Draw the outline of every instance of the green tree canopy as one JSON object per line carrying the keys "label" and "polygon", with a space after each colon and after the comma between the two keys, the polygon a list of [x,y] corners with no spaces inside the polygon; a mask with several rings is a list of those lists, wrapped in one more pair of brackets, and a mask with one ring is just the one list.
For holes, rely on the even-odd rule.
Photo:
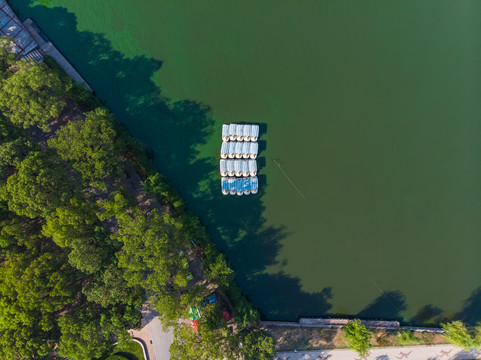
{"label": "green tree canopy", "polygon": [[72,161],[73,167],[80,172],[84,180],[88,183],[101,188],[105,188],[102,179],[106,176],[120,173],[120,159],[116,144],[116,132],[112,125],[112,115],[104,108],[99,108],[86,114],[86,118],[82,120],[70,122],[57,131],[56,136],[48,141],[49,146],[56,149],[63,159]]}
{"label": "green tree canopy", "polygon": [[41,216],[45,217],[54,212],[56,208],[64,204],[72,195],[72,187],[67,177],[65,167],[57,157],[48,152],[34,152],[19,164],[17,173],[8,178],[6,186],[6,192],[5,196],[10,209],[18,214],[33,218]]}
{"label": "green tree canopy", "polygon": [[155,209],[146,214],[137,208],[132,210],[131,214],[126,213],[117,215],[119,228],[117,233],[112,236],[123,244],[122,250],[117,253],[120,267],[125,269],[124,275],[129,285],[134,286],[140,284],[147,289],[158,291],[168,283],[179,286],[186,286],[187,270],[180,265],[186,261],[185,256],[180,253],[179,248],[175,248],[175,237],[173,233],[175,226],[175,220],[165,213],[160,213]]}
{"label": "green tree canopy", "polygon": [[113,334],[106,333],[104,327],[101,322],[101,313],[100,309],[94,306],[87,305],[77,308],[73,311],[66,314],[58,320],[61,332],[59,347],[59,354],[70,359],[77,360],[89,360],[100,357],[104,353],[112,346],[115,341]]}
{"label": "green tree canopy", "polygon": [[451,343],[456,346],[460,347],[467,350],[481,346],[481,340],[478,333],[468,331],[464,324],[460,321],[453,321],[453,322],[441,324],[443,329],[447,332],[443,336]]}
{"label": "green tree canopy", "polygon": [[345,339],[348,344],[349,348],[355,351],[362,357],[367,357],[372,346],[370,342],[371,337],[373,333],[364,325],[363,325],[359,319],[349,322],[343,329]]}
{"label": "green tree canopy", "polygon": [[45,236],[51,237],[56,244],[61,247],[69,247],[74,239],[88,238],[94,236],[97,217],[91,206],[78,197],[74,197],[69,200],[67,204],[56,208],[54,214],[48,218],[46,223],[43,227],[42,231]]}
{"label": "green tree canopy", "polygon": [[48,128],[48,122],[53,119],[59,116],[65,105],[61,98],[65,90],[65,86],[57,74],[51,70],[44,64],[37,65],[31,62],[22,61],[16,62],[17,71],[1,83],[0,96],[0,109],[5,116],[13,123],[21,126],[25,128],[36,125],[45,130]]}
{"label": "green tree canopy", "polygon": [[0,79],[3,79],[11,75],[10,71],[10,67],[14,64],[16,55],[10,51],[10,42],[9,40],[2,37],[1,39],[0,37]]}

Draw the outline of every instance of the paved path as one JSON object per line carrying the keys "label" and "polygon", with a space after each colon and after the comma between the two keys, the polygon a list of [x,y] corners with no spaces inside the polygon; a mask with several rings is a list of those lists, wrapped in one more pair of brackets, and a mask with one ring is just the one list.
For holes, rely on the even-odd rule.
{"label": "paved path", "polygon": [[[404,359],[411,360],[458,360],[481,359],[481,350],[474,350],[470,352],[463,351],[460,349],[451,345],[434,345],[432,346],[415,346],[397,347],[375,348],[371,350],[370,355],[365,359],[370,360],[400,360]],[[342,349],[337,350],[313,351],[283,352],[279,352],[276,359],[283,360],[363,360],[352,350]]]}
{"label": "paved path", "polygon": [[169,360],[170,356],[169,347],[173,340],[173,332],[171,327],[167,332],[163,331],[161,324],[157,316],[146,326],[149,330],[151,337],[153,343],[156,360]]}

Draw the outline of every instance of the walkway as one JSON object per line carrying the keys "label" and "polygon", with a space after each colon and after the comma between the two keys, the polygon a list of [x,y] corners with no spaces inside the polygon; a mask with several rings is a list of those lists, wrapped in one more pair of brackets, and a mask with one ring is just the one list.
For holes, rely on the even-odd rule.
{"label": "walkway", "polygon": [[[460,360],[481,359],[481,350],[475,350],[467,352],[451,345],[434,345],[432,346],[415,346],[397,347],[373,348],[366,360],[400,360],[404,359],[411,360],[433,360],[437,359],[442,360]],[[363,360],[354,351],[345,349],[339,349],[337,350],[311,351],[285,352],[279,352],[274,359],[283,360]]]}
{"label": "walkway", "polygon": [[147,352],[149,359],[146,360],[170,360],[170,355],[169,349],[173,339],[173,333],[171,328],[166,332],[164,332],[160,323],[157,312],[151,308],[145,302],[141,310],[142,314],[141,330],[130,330],[131,336],[141,339],[146,344]]}

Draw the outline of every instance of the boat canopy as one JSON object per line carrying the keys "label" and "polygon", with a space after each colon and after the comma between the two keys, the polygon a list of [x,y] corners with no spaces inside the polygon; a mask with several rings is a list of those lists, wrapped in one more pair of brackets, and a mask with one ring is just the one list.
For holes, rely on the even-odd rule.
{"label": "boat canopy", "polygon": [[235,190],[236,189],[235,180],[237,179],[233,178],[228,178],[229,191]]}
{"label": "boat canopy", "polygon": [[235,154],[242,154],[243,144],[246,144],[241,142],[236,142],[235,149]]}
{"label": "boat canopy", "polygon": [[242,172],[244,173],[248,173],[249,171],[249,162],[246,160],[242,160]]}
{"label": "boat canopy", "polygon": [[257,138],[259,134],[259,125],[252,125],[251,131],[251,135],[252,137],[256,137]]}
{"label": "boat canopy", "polygon": [[231,154],[235,154],[236,150],[236,142],[230,142],[229,144],[229,148],[228,153]]}
{"label": "boat canopy", "polygon": [[224,176],[221,180],[221,187],[222,191],[229,191],[228,179],[225,177]]}
{"label": "boat canopy", "polygon": [[222,143],[221,150],[221,155],[226,155],[228,153],[229,147],[228,143]]}
{"label": "boat canopy", "polygon": [[235,179],[235,190],[239,192],[241,192],[245,189],[243,189],[243,184],[242,179]]}
{"label": "boat canopy", "polygon": [[236,134],[236,124],[230,124],[229,127],[229,136],[235,136]]}
{"label": "boat canopy", "polygon": [[236,161],[232,160],[227,160],[227,165],[226,165],[228,173],[229,172],[233,172],[235,167],[234,166],[234,162]]}
{"label": "boat canopy", "polygon": [[227,170],[227,161],[222,159],[220,161],[220,172],[226,172]]}
{"label": "boat canopy", "polygon": [[250,155],[257,155],[258,151],[258,143],[256,142],[252,142],[254,143],[250,143],[250,147],[249,152]]}
{"label": "boat canopy", "polygon": [[241,160],[235,160],[234,163],[234,171],[237,172],[241,172],[242,170],[242,165]]}
{"label": "boat canopy", "polygon": [[239,138],[243,136],[243,133],[244,125],[237,124],[236,129],[236,136]]}
{"label": "boat canopy", "polygon": [[244,125],[243,133],[244,139],[245,141],[249,141],[250,139],[252,129],[252,125]]}
{"label": "boat canopy", "polygon": [[256,160],[250,160],[248,161],[249,167],[249,171],[252,172],[256,172],[257,170],[257,164]]}
{"label": "boat canopy", "polygon": [[251,143],[245,142],[244,141],[242,148],[242,152],[240,153],[245,154],[247,154],[245,155],[249,154],[250,144]]}
{"label": "boat canopy", "polygon": [[251,190],[253,190],[257,191],[258,189],[258,178],[256,177],[251,177],[250,180],[251,186]]}
{"label": "boat canopy", "polygon": [[222,137],[228,137],[229,135],[229,125],[223,124],[222,127]]}

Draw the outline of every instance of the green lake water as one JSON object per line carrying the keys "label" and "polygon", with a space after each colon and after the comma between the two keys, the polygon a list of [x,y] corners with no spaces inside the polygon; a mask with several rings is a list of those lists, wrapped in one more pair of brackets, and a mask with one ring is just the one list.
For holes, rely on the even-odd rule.
{"label": "green lake water", "polygon": [[[408,0],[386,1],[261,0],[143,1],[54,0],[49,8],[28,5],[27,0],[10,0],[22,18],[32,17],[133,134],[145,143],[152,152],[161,171],[171,178],[188,202],[190,209],[199,215],[236,272],[237,282],[266,319],[294,320],[299,316],[340,315],[396,319],[412,323],[432,323],[451,316],[468,321],[481,320],[481,160],[481,1]],[[259,165],[261,191],[254,197],[222,197],[218,169],[221,123],[250,122],[261,124]]]}

